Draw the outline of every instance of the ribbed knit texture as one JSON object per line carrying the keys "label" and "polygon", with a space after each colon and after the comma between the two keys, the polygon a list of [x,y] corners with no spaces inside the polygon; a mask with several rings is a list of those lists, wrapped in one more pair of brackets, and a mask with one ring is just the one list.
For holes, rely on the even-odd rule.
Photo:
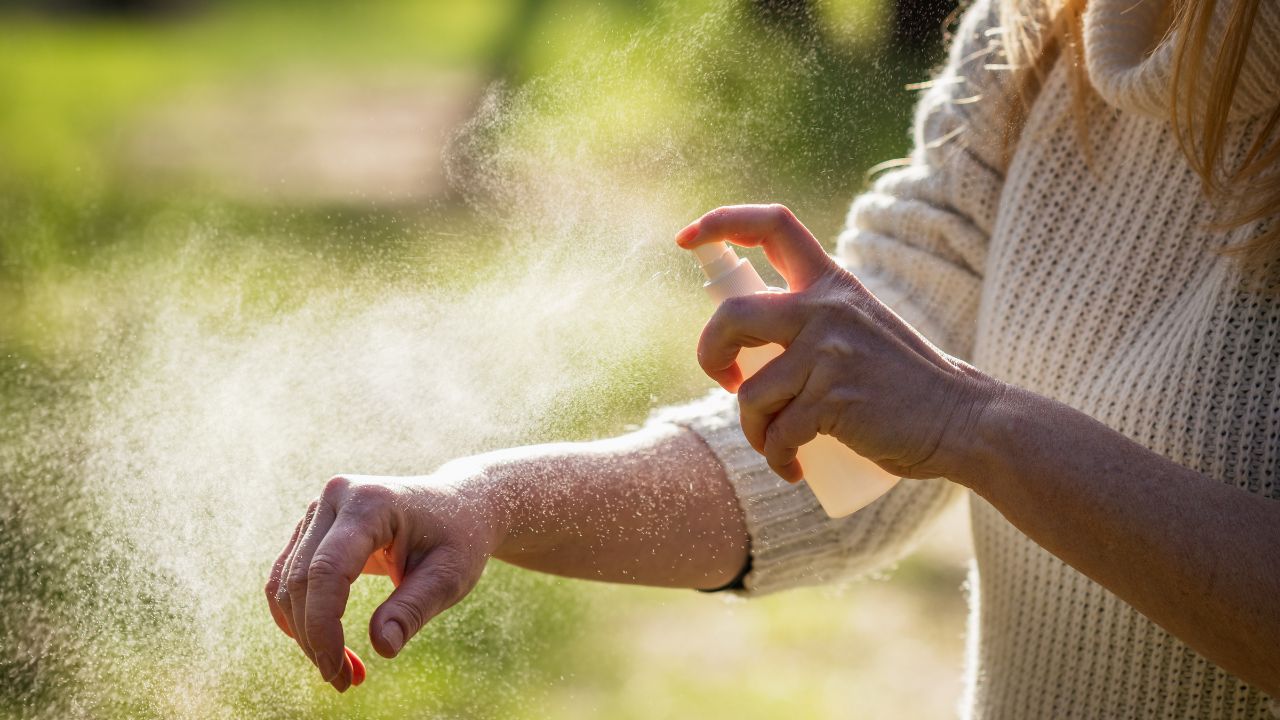
{"label": "ribbed knit texture", "polygon": [[[1059,62],[1034,105],[1008,168],[1001,164],[1004,62],[992,3],[980,0],[966,14],[944,69],[919,104],[911,165],[883,176],[854,203],[836,256],[888,305],[943,349],[1008,382],[1074,406],[1145,446],[1215,480],[1280,500],[1280,301],[1244,290],[1235,264],[1214,251],[1262,232],[1259,222],[1223,233],[1208,229],[1214,215],[1166,120],[1171,54],[1155,0],[1090,0],[1085,25],[1086,68],[1097,91],[1089,106],[1090,165],[1073,124],[1066,64]],[[1269,718],[1276,708],[1267,697],[1210,663],[1104,589],[1033,543],[975,495],[970,503],[976,554],[967,694],[961,712],[972,718]],[[732,396],[721,393],[660,415],[700,432],[722,462],[743,503],[754,564],[744,583],[748,595],[849,578],[883,567],[909,550],[931,522],[962,490],[943,480],[903,481],[881,499],[846,519],[831,520],[804,486],[790,486],[775,477],[742,437]],[[1233,113],[1228,148],[1243,150],[1262,124],[1259,114],[1280,100],[1280,4],[1264,0]]]}

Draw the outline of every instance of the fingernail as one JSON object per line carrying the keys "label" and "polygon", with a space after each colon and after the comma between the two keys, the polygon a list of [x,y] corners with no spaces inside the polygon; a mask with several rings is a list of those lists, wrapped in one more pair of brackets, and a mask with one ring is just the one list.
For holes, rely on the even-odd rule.
{"label": "fingernail", "polygon": [[352,686],[360,686],[365,679],[367,672],[362,661],[355,652],[347,648],[345,651],[348,659],[352,665]]}
{"label": "fingernail", "polygon": [[403,629],[397,621],[393,620],[385,623],[382,628],[382,636],[384,640],[392,650],[392,652],[398,654],[404,643],[404,633]]}
{"label": "fingernail", "polygon": [[694,238],[698,233],[698,225],[695,223],[685,227],[676,235],[676,240],[678,244],[684,244]]}

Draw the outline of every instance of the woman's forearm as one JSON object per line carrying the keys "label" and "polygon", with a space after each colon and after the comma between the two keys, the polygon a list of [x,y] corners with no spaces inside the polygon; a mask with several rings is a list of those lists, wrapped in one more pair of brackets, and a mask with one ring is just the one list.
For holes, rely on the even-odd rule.
{"label": "woman's forearm", "polygon": [[954,478],[975,490],[1031,539],[1111,591],[1208,658],[1271,695],[1280,694],[1280,503],[1201,475],[1154,453],[1078,411],[1028,392],[1010,389],[986,411],[976,434],[976,458],[967,476]]}
{"label": "woman's forearm", "polygon": [[494,557],[523,567],[571,577],[670,587],[713,588],[726,584],[737,575],[747,560],[748,542],[742,511],[720,464],[705,443],[690,430],[661,424],[610,440],[534,446],[496,452],[461,461],[479,465],[476,475],[484,486],[483,496],[494,501],[507,532]]}
{"label": "woman's forearm", "polygon": [[362,574],[386,574],[396,587],[369,619],[370,639],[379,655],[394,657],[425,624],[466,596],[478,581],[488,560],[494,556],[527,567],[575,577],[658,585],[709,588],[725,584],[746,564],[747,536],[735,495],[712,452],[691,431],[655,424],[639,432],[608,441],[520,448],[454,461],[423,477],[334,476],[311,505],[273,566],[265,588],[271,614],[282,631],[297,642],[326,680],[341,692],[362,679],[364,666],[346,645],[342,621],[353,581]]}

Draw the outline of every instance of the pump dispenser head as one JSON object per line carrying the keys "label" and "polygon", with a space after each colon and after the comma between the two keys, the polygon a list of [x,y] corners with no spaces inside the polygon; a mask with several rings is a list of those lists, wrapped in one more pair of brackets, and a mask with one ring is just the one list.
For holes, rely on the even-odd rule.
{"label": "pump dispenser head", "polygon": [[725,272],[732,269],[737,263],[739,259],[735,252],[726,242],[715,242],[694,247],[693,251],[708,279],[714,279]]}
{"label": "pump dispenser head", "polygon": [[703,288],[717,304],[728,298],[768,290],[768,286],[763,281],[748,259],[738,257],[732,248],[726,242],[714,242],[694,247],[693,251],[708,279]]}

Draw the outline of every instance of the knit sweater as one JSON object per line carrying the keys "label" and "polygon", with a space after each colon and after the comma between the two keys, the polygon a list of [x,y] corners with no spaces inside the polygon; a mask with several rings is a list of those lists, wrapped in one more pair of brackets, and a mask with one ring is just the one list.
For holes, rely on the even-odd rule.
{"label": "knit sweater", "polygon": [[[1215,251],[1261,233],[1260,222],[1221,232],[1207,226],[1215,217],[1166,120],[1173,55],[1161,21],[1161,0],[1090,0],[1085,19],[1085,65],[1092,85],[1086,152],[1072,118],[1069,67],[1059,61],[1031,108],[1010,160],[1002,163],[1003,83],[1009,82],[992,2],[977,0],[961,22],[946,64],[918,105],[910,165],[880,177],[853,205],[835,256],[877,296],[939,347],[997,378],[1073,406],[1162,456],[1242,490],[1280,500],[1280,300],[1249,292],[1234,261]],[[1265,695],[1219,668],[1094,582],[1034,543],[982,498],[969,497],[975,551],[965,716],[975,718],[1269,718],[1275,707]],[[804,484],[791,486],[777,478],[743,438],[733,397],[722,393],[663,414],[701,434],[721,462],[740,499],[750,537],[752,564],[742,592],[749,595],[852,578],[903,557],[945,507],[967,491],[943,479],[903,481],[881,499],[845,519],[829,519]],[[1228,149],[1245,149],[1280,96],[1280,4],[1263,0],[1229,127]]]}

